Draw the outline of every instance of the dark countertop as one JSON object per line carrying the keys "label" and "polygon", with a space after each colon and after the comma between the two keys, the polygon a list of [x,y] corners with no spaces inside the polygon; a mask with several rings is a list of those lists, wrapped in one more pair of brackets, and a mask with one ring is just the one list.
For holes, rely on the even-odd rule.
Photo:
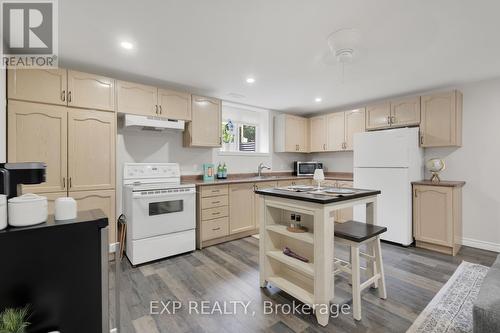
{"label": "dark countertop", "polygon": [[464,186],[466,182],[464,181],[441,181],[437,183],[433,182],[429,180],[423,180],[421,181],[415,181],[410,184],[415,185],[421,185],[432,186],[451,187],[460,187]]}
{"label": "dark countertop", "polygon": [[277,188],[272,188],[268,189],[256,190],[255,193],[263,195],[285,198],[289,199],[309,202],[323,204],[327,204],[344,201],[376,195],[381,194],[381,191],[377,190],[355,189],[356,193],[352,194],[340,195],[336,196],[328,194],[315,194],[304,192],[295,192]]}
{"label": "dark countertop", "polygon": [[[312,176],[297,176],[293,175],[289,172],[270,172],[266,173],[263,173],[264,177],[259,179],[256,173],[232,174],[231,173],[227,179],[216,179],[212,181],[204,182],[201,175],[189,176],[181,176],[181,184],[194,184],[198,186],[217,185],[240,183],[246,183],[267,182],[289,180],[312,179]],[[325,180],[353,181],[353,173],[325,172]]]}
{"label": "dark countertop", "polygon": [[90,223],[95,224],[97,228],[105,228],[108,224],[108,219],[102,210],[96,209],[92,210],[78,212],[77,218],[70,220],[60,220],[62,221],[55,220],[54,215],[49,215],[47,221],[39,224],[23,227],[15,227],[9,226],[5,229],[0,231],[0,236],[6,234],[16,232],[20,232],[28,230],[38,229],[45,228],[66,226],[74,224],[81,224]]}

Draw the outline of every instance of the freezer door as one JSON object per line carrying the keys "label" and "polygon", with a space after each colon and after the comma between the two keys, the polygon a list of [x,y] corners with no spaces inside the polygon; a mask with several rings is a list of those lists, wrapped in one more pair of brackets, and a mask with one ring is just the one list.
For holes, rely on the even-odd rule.
{"label": "freezer door", "polygon": [[[354,187],[359,188],[381,190],[381,194],[378,198],[377,221],[377,225],[386,226],[388,230],[380,238],[407,246],[413,242],[412,231],[411,187],[407,168],[354,168]],[[359,221],[366,222],[366,205],[359,205],[354,207],[354,220]]]}
{"label": "freezer door", "polygon": [[419,150],[418,141],[418,128],[404,128],[398,129],[359,133],[354,135],[354,167],[409,167],[412,162],[412,154]]}

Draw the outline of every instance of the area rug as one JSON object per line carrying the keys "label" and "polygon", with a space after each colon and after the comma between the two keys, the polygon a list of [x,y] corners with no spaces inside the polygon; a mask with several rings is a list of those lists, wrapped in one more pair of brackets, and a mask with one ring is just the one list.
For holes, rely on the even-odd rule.
{"label": "area rug", "polygon": [[488,267],[463,261],[451,277],[422,312],[416,320],[408,330],[407,333],[453,333],[472,332],[472,309],[473,303],[478,295],[481,284],[489,269]]}

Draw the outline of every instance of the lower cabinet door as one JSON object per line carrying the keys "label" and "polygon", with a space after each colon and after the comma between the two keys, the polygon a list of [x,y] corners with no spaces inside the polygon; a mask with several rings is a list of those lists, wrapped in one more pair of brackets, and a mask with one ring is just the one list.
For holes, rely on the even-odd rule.
{"label": "lower cabinet door", "polygon": [[96,209],[101,209],[105,214],[108,218],[109,230],[109,240],[110,244],[115,243],[116,239],[116,231],[115,208],[115,190],[101,190],[99,191],[83,191],[69,192],[69,196],[74,198],[77,203],[77,210],[82,211]]}
{"label": "lower cabinet door", "polygon": [[[258,199],[260,195],[254,194],[255,200],[254,198],[255,212],[255,224],[256,228],[260,228],[260,207]],[[261,189],[274,188],[278,186],[278,182],[274,181],[270,182],[263,182],[255,183],[255,189]]]}
{"label": "lower cabinet door", "polygon": [[233,184],[229,186],[229,196],[230,210],[229,214],[230,218],[230,234],[247,231],[255,229],[255,221],[254,216],[255,212],[254,205],[254,183],[243,183],[241,184]]}
{"label": "lower cabinet door", "polygon": [[453,208],[452,210],[453,201],[452,188],[448,187],[430,186],[414,186],[413,203],[413,209],[415,229],[415,240],[446,246],[453,246]]}

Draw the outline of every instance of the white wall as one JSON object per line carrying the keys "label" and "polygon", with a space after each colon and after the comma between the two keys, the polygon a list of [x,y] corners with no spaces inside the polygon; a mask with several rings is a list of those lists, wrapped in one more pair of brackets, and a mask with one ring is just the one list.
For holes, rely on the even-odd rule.
{"label": "white wall", "polygon": [[0,69],[0,163],[6,162],[6,140],[7,142],[6,133],[6,73],[5,69]]}
{"label": "white wall", "polygon": [[309,158],[310,160],[322,162],[325,169],[330,172],[353,172],[353,152],[327,152],[323,153],[316,153],[310,154]]}
{"label": "white wall", "polygon": [[[259,163],[263,162],[272,167],[272,171],[291,171],[293,167],[292,162],[306,158],[303,154],[289,153],[273,153],[273,145],[269,143],[270,153],[251,156],[221,154],[218,149],[202,148],[184,148],[182,144],[183,132],[167,132],[137,131],[123,130],[119,125],[117,140],[117,153],[116,160],[117,176],[116,181],[117,211],[120,215],[122,204],[121,185],[123,181],[123,163],[128,162],[179,162],[182,175],[193,175],[202,174],[202,163],[214,163],[225,162],[229,173],[239,173],[256,172]],[[269,112],[269,138],[273,138],[273,118],[276,112]]]}
{"label": "white wall", "polygon": [[444,158],[448,168],[442,172],[441,179],[454,180],[463,180],[467,182],[463,189],[463,229],[464,245],[468,245],[493,250],[500,252],[500,101],[500,79],[495,79],[465,85],[458,88],[462,91],[464,96],[463,113],[463,146],[459,148],[441,148],[425,149],[425,160],[435,157]]}

